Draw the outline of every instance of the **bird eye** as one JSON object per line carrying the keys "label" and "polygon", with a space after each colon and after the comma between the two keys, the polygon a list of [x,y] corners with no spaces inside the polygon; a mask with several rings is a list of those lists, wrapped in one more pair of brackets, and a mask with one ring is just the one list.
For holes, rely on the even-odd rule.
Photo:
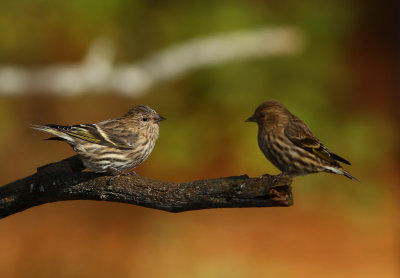
{"label": "bird eye", "polygon": [[143,121],[145,122],[149,120],[148,119],[147,117],[143,117],[142,120]]}

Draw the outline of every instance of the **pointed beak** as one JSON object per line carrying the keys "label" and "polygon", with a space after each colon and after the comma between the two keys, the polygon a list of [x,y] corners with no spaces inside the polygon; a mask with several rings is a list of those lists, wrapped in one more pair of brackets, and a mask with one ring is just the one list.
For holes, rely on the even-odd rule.
{"label": "pointed beak", "polygon": [[245,122],[257,122],[257,119],[255,114],[253,115],[246,120]]}
{"label": "pointed beak", "polygon": [[162,116],[158,115],[154,117],[154,119],[157,123],[162,121],[166,120],[166,118]]}

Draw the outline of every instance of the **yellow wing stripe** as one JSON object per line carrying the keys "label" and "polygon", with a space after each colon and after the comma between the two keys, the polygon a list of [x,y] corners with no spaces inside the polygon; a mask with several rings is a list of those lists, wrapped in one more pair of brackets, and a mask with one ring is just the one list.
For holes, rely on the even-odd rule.
{"label": "yellow wing stripe", "polygon": [[100,142],[101,140],[94,137],[88,132],[84,130],[82,130],[82,134],[80,133],[69,132],[65,132],[65,133],[74,137],[76,137],[89,142],[96,143]]}

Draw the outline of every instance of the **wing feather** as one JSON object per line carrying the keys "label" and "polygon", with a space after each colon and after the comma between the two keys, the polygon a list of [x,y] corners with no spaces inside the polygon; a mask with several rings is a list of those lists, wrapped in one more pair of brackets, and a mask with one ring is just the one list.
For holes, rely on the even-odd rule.
{"label": "wing feather", "polygon": [[290,123],[286,127],[284,131],[289,140],[297,146],[306,150],[318,157],[336,166],[340,166],[337,161],[344,162],[342,163],[350,164],[347,160],[335,154],[325,147],[313,134],[309,127],[297,117],[293,116]]}
{"label": "wing feather", "polygon": [[101,128],[101,127],[95,124],[83,124],[79,125],[68,126],[52,125],[46,125],[49,127],[56,130],[64,133],[72,137],[77,138],[89,142],[101,145],[123,149],[131,149],[133,145],[133,140],[137,139],[137,135],[133,134],[129,137],[130,141],[127,141],[122,138],[119,138],[118,134],[112,129]]}

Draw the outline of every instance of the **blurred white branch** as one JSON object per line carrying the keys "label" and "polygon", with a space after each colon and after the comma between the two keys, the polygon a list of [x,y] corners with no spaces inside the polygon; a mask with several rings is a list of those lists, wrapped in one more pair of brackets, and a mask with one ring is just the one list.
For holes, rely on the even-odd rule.
{"label": "blurred white branch", "polygon": [[295,28],[285,27],[270,27],[257,30],[243,31],[238,31],[231,33],[196,39],[164,49],[133,64],[119,65],[113,66],[115,47],[109,40],[102,39],[95,41],[89,49],[84,61],[79,64],[60,64],[34,70],[30,70],[15,66],[6,66],[0,67],[0,94],[16,95],[27,92],[32,93],[50,93],[68,95],[93,92],[110,91],[128,95],[137,95],[145,92],[161,81],[171,79],[199,68],[213,66],[235,60],[244,59],[252,59],[260,57],[298,54],[303,50],[304,38],[301,32]]}

